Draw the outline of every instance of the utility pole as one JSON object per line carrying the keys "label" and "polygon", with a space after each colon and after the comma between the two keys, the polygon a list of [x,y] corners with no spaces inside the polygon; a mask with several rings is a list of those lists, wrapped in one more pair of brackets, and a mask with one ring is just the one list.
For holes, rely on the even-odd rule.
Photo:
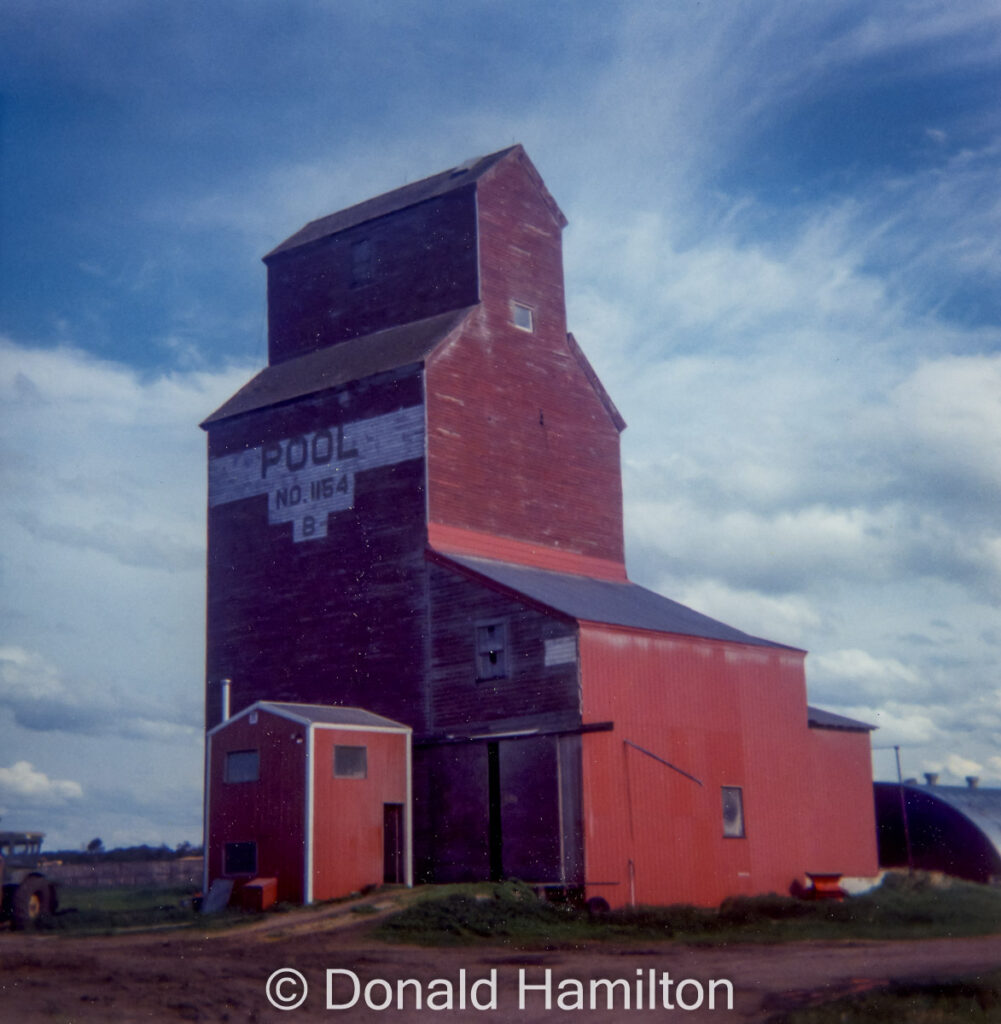
{"label": "utility pole", "polygon": [[893,748],[895,752],[896,764],[898,779],[898,787],[907,855],[907,861],[909,874],[913,874],[913,860],[905,794],[900,762],[899,745],[895,745]]}

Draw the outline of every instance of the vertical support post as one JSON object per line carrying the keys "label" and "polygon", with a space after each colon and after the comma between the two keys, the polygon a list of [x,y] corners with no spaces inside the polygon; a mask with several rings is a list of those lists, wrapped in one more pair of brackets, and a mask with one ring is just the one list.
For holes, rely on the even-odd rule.
{"label": "vertical support post", "polygon": [[909,873],[913,873],[913,859],[905,794],[902,776],[899,751],[900,749],[899,745],[895,745],[894,747],[898,777],[898,787],[905,840],[908,869]]}

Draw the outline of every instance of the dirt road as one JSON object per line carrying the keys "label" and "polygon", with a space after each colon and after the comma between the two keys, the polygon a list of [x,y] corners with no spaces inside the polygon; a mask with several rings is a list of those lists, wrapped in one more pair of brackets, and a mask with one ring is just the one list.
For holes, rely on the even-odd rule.
{"label": "dirt road", "polygon": [[[432,949],[388,946],[371,939],[368,923],[342,927],[348,919],[343,916],[302,921],[270,919],[257,926],[218,933],[164,932],[102,938],[69,938],[56,935],[0,933],[0,1021],[24,1024],[59,1021],[80,1024],[163,1021],[250,1022],[334,1021],[347,1023],[415,1020],[519,1022],[577,1018],[596,1024],[623,1020],[764,1021],[775,1012],[873,986],[891,978],[925,978],[975,972],[1001,966],[1001,936],[967,939],[890,942],[817,943],[701,949],[661,944],[518,953],[504,948]],[[303,1005],[291,1010],[273,1009],[264,990],[269,977],[282,968],[295,968],[310,987]],[[272,997],[291,1005],[301,994],[298,977],[277,975],[272,983]],[[359,999],[350,1009],[327,1009],[327,970],[333,970],[330,999],[339,1006]],[[598,1009],[589,1009],[592,978],[620,983],[596,986]],[[396,1009],[397,982],[413,979],[403,990],[404,1009]],[[733,1010],[727,1010],[727,981],[733,985]],[[605,1008],[609,990],[616,1008]],[[418,988],[423,1008],[414,1010]],[[550,1008],[546,1010],[547,968]],[[710,992],[717,1008],[709,1009]]]}

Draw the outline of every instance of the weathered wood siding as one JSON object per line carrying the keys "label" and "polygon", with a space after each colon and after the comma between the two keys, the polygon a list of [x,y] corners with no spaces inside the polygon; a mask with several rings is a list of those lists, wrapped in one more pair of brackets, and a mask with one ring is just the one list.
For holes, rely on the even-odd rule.
{"label": "weathered wood siding", "polygon": [[[541,611],[455,571],[432,563],[429,567],[429,587],[432,630],[430,646],[430,729],[436,733],[529,728],[550,729],[573,728],[580,724],[580,697],[576,651],[576,624]],[[502,678],[478,679],[476,659],[476,625],[498,621],[505,624],[507,674]],[[552,654],[554,639],[564,643],[559,661]],[[547,665],[547,641],[550,654]]]}
{"label": "weathered wood siding", "polygon": [[[536,884],[575,887],[583,883],[583,828],[581,812],[581,737],[577,735],[545,735],[454,742],[418,747],[415,751],[415,860],[417,881],[438,884],[499,878],[519,878]],[[496,790],[491,794],[490,759],[496,759]]]}
{"label": "weathered wood siding", "polygon": [[[268,523],[270,495],[262,494],[209,507],[207,671],[206,721],[210,727],[220,720],[220,679],[230,678],[232,713],[260,699],[354,705],[423,728],[427,621],[424,556],[424,460],[420,457],[353,474],[353,507],[329,515],[326,537],[293,541],[293,523]],[[217,424],[209,432],[209,459],[255,448],[328,429],[409,408],[420,419],[421,385],[419,373],[409,377],[373,379]]]}
{"label": "weathered wood siding", "polygon": [[[335,235],[272,257],[268,262],[269,361],[272,365],[327,345],[475,303],[478,299],[475,191],[470,186],[386,216],[366,222]],[[355,261],[358,246],[366,247],[368,278],[360,281]]]}
{"label": "weathered wood siding", "polygon": [[[478,190],[481,302],[459,338],[432,355],[427,366],[429,521],[620,563],[624,560],[618,430],[567,343],[560,224],[526,161],[514,156],[502,161],[480,180]],[[532,309],[533,331],[521,330],[511,321],[514,301]]]}

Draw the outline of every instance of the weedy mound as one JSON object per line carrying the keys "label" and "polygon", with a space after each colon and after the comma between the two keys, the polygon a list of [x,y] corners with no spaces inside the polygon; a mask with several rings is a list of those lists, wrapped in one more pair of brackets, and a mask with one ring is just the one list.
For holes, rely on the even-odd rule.
{"label": "weedy mound", "polygon": [[516,881],[508,881],[491,887],[427,898],[419,901],[385,921],[378,930],[384,938],[423,944],[457,943],[475,939],[541,939],[564,927],[578,916],[572,909],[540,900],[529,886]]}
{"label": "weedy mound", "polygon": [[894,939],[991,934],[1001,931],[1001,889],[953,880],[942,881],[923,876],[888,875],[879,889],[839,902],[802,900],[774,894],[734,897],[715,909],[687,905],[627,907],[592,916],[584,908],[544,902],[526,885],[516,882],[431,894],[382,923],[378,932],[384,939],[428,945],[477,940],[524,944],[576,944],[586,941],[622,941],[671,940],[699,944],[782,942],[810,939]]}

